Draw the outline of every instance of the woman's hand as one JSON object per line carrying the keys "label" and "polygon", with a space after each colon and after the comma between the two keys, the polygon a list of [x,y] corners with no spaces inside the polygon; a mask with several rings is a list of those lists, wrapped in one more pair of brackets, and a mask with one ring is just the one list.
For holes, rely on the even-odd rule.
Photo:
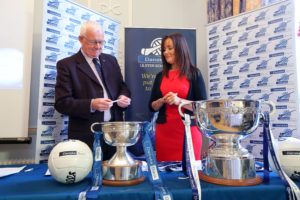
{"label": "woman's hand", "polygon": [[151,104],[153,109],[156,111],[157,111],[162,107],[165,102],[164,97],[161,98],[160,98],[157,100],[152,102],[152,104]]}
{"label": "woman's hand", "polygon": [[[177,96],[177,93],[170,92],[163,97],[165,102],[169,104],[170,105],[178,105],[176,106],[180,105],[183,102],[187,102],[192,103],[192,101],[184,99],[181,98]],[[193,111],[193,109],[192,104],[187,104],[182,107],[191,111]]]}
{"label": "woman's hand", "polygon": [[168,93],[163,97],[164,101],[170,105],[179,105],[181,103],[182,99],[177,96],[177,93],[170,92]]}

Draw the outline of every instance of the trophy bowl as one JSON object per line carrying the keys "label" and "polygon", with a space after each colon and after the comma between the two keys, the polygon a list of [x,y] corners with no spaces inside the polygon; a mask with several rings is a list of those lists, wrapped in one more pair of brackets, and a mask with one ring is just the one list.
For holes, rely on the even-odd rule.
{"label": "trophy bowl", "polygon": [[211,100],[197,101],[192,103],[197,127],[209,138],[215,142],[215,146],[207,151],[207,156],[203,161],[203,169],[199,174],[200,178],[208,182],[222,185],[241,186],[255,185],[261,183],[262,180],[256,173],[254,158],[246,149],[242,147],[240,143],[242,139],[248,136],[255,131],[259,124],[262,113],[262,104],[265,103],[269,105],[272,113],[273,108],[274,108],[271,102],[265,102],[252,100],[236,99],[227,99],[223,100]]}
{"label": "trophy bowl", "polygon": [[144,181],[146,176],[143,176],[141,170],[142,162],[134,159],[132,157],[127,151],[127,147],[135,144],[138,140],[140,136],[140,131],[142,126],[142,122],[127,122],[105,122],[99,123],[101,126],[101,130],[103,134],[104,139],[107,144],[112,146],[116,146],[116,153],[108,160],[102,162],[103,183],[104,185],[119,186],[133,185]]}

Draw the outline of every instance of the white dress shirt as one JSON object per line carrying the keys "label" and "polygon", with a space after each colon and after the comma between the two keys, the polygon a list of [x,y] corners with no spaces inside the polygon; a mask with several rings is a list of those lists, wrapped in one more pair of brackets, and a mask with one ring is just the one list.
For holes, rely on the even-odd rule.
{"label": "white dress shirt", "polygon": [[[81,48],[81,51],[87,62],[90,66],[92,70],[97,78],[103,89],[104,97],[105,98],[109,98],[108,95],[108,94],[100,77],[96,69],[96,67],[92,60],[93,58],[88,57],[82,50]],[[108,121],[112,118],[111,117],[110,109],[104,111],[104,121]],[[91,112],[95,112],[96,111],[91,108]]]}

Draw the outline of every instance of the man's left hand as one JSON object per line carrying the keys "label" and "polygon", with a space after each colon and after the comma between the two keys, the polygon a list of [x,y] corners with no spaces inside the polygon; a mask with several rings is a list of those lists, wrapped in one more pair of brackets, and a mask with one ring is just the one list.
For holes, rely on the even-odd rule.
{"label": "man's left hand", "polygon": [[131,101],[131,99],[130,98],[123,95],[120,95],[118,98],[119,101],[117,103],[118,106],[124,108],[128,107],[130,105]]}

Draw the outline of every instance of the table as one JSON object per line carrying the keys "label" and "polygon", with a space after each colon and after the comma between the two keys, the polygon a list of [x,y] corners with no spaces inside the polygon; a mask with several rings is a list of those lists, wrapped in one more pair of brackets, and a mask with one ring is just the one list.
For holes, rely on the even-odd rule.
{"label": "table", "polygon": [[[39,164],[37,165],[28,165],[20,173],[0,178],[0,200],[52,200],[65,200],[78,199],[78,194],[88,186],[90,179],[90,175],[86,177],[83,181],[75,184],[67,185],[57,182],[50,176],[46,176],[44,175],[47,169],[47,164]],[[285,200],[285,189],[279,176],[272,172],[270,174],[270,182],[254,186],[242,187],[234,187],[215,185],[201,181],[202,193],[202,199],[205,200],[239,200],[243,199],[268,200]],[[135,199],[148,200],[154,200],[154,193],[147,177],[146,181],[138,185],[123,187],[117,187],[103,186],[98,199],[121,200],[131,200]],[[192,194],[188,179],[178,179],[178,177],[182,177],[184,176],[182,172],[161,172],[164,183],[171,191],[175,200],[192,200]],[[300,182],[298,181],[295,183],[300,187]],[[33,170],[26,172],[27,169],[33,169]],[[262,173],[257,173],[263,177]],[[145,172],[146,177],[149,175]]]}

